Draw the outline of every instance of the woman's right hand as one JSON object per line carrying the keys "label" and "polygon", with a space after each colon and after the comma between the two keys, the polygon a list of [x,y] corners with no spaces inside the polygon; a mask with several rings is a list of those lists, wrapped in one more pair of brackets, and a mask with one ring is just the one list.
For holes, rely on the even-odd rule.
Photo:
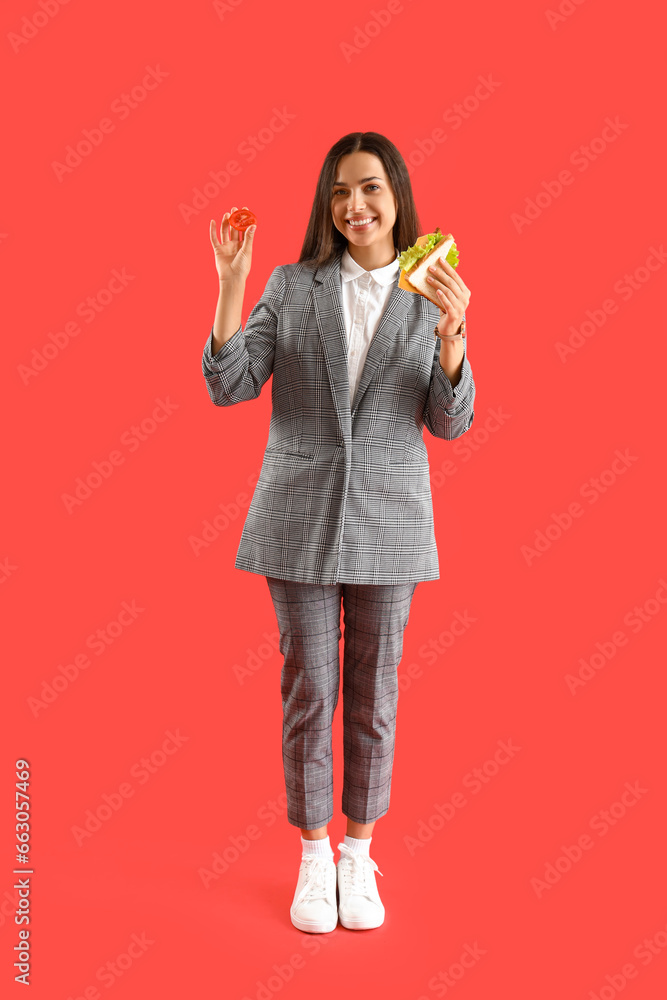
{"label": "woman's right hand", "polygon": [[229,217],[238,209],[234,206],[231,211],[224,213],[221,224],[221,233],[222,243],[218,240],[215,220],[210,221],[210,238],[214,249],[216,266],[220,281],[228,281],[233,280],[245,282],[250,271],[253,240],[254,234],[248,230],[242,233],[229,225]]}

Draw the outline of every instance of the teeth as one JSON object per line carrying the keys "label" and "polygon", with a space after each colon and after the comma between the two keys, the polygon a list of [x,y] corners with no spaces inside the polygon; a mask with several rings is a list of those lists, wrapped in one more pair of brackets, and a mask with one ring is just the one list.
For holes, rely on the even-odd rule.
{"label": "teeth", "polygon": [[360,226],[368,224],[373,221],[374,221],[374,217],[370,217],[364,220],[347,220],[350,225],[355,226]]}

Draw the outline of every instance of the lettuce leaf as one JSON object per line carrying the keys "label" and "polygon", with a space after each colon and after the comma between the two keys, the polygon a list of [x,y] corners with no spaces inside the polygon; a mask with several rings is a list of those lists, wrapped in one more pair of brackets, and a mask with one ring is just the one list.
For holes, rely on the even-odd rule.
{"label": "lettuce leaf", "polygon": [[459,261],[459,256],[455,241],[446,255],[445,259],[452,267],[457,268]]}
{"label": "lettuce leaf", "polygon": [[[408,271],[415,263],[427,254],[443,240],[446,238],[438,226],[435,233],[428,234],[428,239],[423,245],[410,247],[399,255],[399,265],[402,271]],[[458,251],[456,247],[456,243],[453,243],[445,258],[452,267],[457,267],[459,260]]]}

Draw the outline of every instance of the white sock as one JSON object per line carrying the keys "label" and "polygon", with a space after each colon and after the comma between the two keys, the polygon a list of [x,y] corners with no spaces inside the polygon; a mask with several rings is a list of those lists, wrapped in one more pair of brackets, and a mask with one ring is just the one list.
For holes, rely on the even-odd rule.
{"label": "white sock", "polygon": [[370,843],[372,839],[372,836],[364,839],[355,839],[346,834],[344,840],[345,845],[351,848],[355,852],[364,854],[369,857],[370,849]]}
{"label": "white sock", "polygon": [[319,839],[306,839],[301,836],[302,852],[302,857],[317,856],[333,858],[333,851],[330,844],[329,836]]}

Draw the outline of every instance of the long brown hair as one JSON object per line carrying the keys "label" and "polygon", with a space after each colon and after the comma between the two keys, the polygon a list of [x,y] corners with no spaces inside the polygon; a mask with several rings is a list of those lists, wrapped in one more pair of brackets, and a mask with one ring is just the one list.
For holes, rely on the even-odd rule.
{"label": "long brown hair", "polygon": [[347,246],[347,238],[334,226],[331,209],[331,200],[339,160],[342,156],[359,151],[373,153],[381,160],[397,201],[397,215],[393,230],[394,245],[400,252],[415,244],[421,228],[414,200],[410,178],[404,159],[395,145],[382,134],[371,132],[351,132],[338,140],[327,153],[317,183],[316,191],[302,248],[298,263],[316,268],[341,254]]}

